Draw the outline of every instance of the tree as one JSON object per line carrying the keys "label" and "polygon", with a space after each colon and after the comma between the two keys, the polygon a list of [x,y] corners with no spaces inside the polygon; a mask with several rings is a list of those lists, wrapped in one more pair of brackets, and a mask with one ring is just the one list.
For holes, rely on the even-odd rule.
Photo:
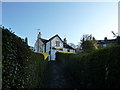
{"label": "tree", "polygon": [[87,35],[83,35],[82,39],[80,41],[80,48],[82,51],[83,52],[89,52],[95,49],[97,49],[97,47],[98,45],[96,40],[94,39],[96,38],[91,35],[85,34]]}

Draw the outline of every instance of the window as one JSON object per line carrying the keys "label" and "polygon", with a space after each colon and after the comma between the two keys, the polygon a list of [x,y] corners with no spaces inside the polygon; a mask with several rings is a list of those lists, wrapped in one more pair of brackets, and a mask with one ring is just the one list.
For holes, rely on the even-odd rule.
{"label": "window", "polygon": [[106,47],[108,45],[104,44],[103,43],[103,47]]}
{"label": "window", "polygon": [[67,51],[70,52],[69,48]]}
{"label": "window", "polygon": [[59,47],[60,46],[60,42],[58,41],[56,41],[56,46]]}

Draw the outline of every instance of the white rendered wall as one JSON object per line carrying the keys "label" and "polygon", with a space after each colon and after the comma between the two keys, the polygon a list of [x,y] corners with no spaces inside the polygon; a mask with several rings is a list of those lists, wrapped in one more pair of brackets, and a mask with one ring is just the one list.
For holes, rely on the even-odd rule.
{"label": "white rendered wall", "polygon": [[75,50],[71,49],[70,48],[70,52],[75,53]]}
{"label": "white rendered wall", "polygon": [[[48,53],[49,55],[50,47],[50,41],[46,43],[46,53]],[[48,61],[50,61],[50,54],[48,57]]]}
{"label": "white rendered wall", "polygon": [[[60,44],[59,48],[63,48],[63,43],[60,39],[59,37],[56,37],[52,39],[51,42],[51,48],[54,47],[56,47],[56,41],[59,41],[60,43]],[[55,60],[56,56],[56,52],[62,52],[64,50],[61,50],[51,49],[51,60]]]}
{"label": "white rendered wall", "polygon": [[63,48],[63,52],[67,52],[69,50],[67,48]]}
{"label": "white rendered wall", "polygon": [[59,37],[56,37],[52,39],[51,42],[52,47],[56,46],[56,41],[60,41],[60,47],[63,48],[63,43],[60,39]]}
{"label": "white rendered wall", "polygon": [[50,49],[50,41],[46,43],[46,52],[49,53]]}

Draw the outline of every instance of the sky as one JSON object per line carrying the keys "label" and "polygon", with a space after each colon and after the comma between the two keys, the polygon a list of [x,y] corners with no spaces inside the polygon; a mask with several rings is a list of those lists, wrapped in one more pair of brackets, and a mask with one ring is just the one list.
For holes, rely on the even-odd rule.
{"label": "sky", "polygon": [[76,46],[84,34],[91,34],[98,40],[103,40],[105,36],[106,37],[109,39],[113,39],[113,34],[110,32],[113,31],[116,33],[118,33],[118,3],[116,2],[3,2],[2,5],[2,25],[6,27],[7,28],[11,28],[12,31],[16,33],[15,34],[24,39],[26,37],[28,38],[28,42],[30,46],[34,46],[35,42],[37,38],[37,35],[39,31],[42,33],[42,38],[47,39],[48,39],[57,34],[63,39],[66,37],[68,43],[74,43]]}

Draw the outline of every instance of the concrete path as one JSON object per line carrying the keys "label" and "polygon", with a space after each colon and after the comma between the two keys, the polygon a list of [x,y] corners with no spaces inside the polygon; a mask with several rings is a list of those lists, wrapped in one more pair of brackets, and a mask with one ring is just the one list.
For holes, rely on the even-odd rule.
{"label": "concrete path", "polygon": [[45,86],[43,87],[48,88],[71,88],[75,89],[77,86],[77,85],[74,80],[69,73],[66,68],[63,64],[58,62],[55,62],[51,61],[53,62],[48,62],[47,73],[45,82]]}

